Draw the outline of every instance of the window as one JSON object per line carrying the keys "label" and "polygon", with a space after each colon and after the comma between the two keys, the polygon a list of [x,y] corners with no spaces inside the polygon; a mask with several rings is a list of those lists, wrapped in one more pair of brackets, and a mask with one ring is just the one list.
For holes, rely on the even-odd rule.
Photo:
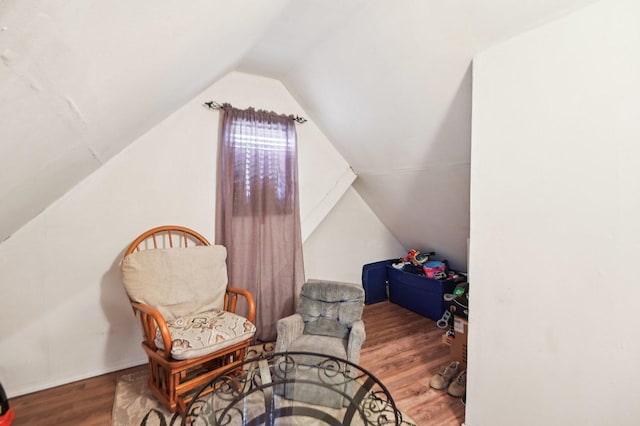
{"label": "window", "polygon": [[255,116],[248,117],[234,117],[229,123],[228,149],[231,155],[233,171],[233,203],[234,215],[277,214],[290,214],[294,204],[291,198],[294,194],[293,188],[297,175],[294,159],[296,154],[295,134],[290,132],[291,123],[271,120],[257,120]]}

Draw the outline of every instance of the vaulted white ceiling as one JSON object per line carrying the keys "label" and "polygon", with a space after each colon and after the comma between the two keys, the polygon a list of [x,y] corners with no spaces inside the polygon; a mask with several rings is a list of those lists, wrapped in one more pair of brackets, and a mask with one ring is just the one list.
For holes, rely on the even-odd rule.
{"label": "vaulted white ceiling", "polygon": [[0,239],[4,240],[104,162],[229,71],[238,70],[273,77],[282,81],[359,175],[354,187],[393,233],[406,247],[435,248],[459,266],[464,266],[469,222],[469,177],[471,106],[471,62],[475,52],[588,4],[595,0],[448,0],[304,0],[244,0],[240,3],[220,0],[105,1],[97,0],[6,0],[0,4]]}

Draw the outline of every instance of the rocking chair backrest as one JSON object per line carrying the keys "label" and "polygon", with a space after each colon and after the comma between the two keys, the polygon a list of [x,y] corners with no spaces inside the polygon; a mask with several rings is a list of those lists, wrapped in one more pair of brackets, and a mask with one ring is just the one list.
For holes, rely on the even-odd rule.
{"label": "rocking chair backrest", "polygon": [[210,245],[209,241],[203,236],[195,231],[185,227],[174,225],[167,225],[154,228],[145,232],[135,239],[129,246],[125,253],[125,257],[136,251],[151,249],[156,249],[180,247],[189,247],[202,245],[206,246]]}
{"label": "rocking chair backrest", "polygon": [[125,289],[131,301],[142,303],[153,307],[162,313],[163,317],[168,320],[216,309],[223,309],[227,285],[226,250],[223,246],[210,246],[207,240],[187,228],[181,230],[176,227],[161,227],[150,230],[131,244],[122,262],[123,281]]}

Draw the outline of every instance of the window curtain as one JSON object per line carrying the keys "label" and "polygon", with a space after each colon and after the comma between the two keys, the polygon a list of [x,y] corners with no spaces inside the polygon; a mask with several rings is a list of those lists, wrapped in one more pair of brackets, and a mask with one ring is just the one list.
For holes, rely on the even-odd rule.
{"label": "window curtain", "polygon": [[304,280],[304,273],[299,208],[296,131],[293,117],[252,109],[240,110],[225,104],[220,111],[220,127],[217,172],[216,231],[215,243],[226,246],[228,253],[227,265],[230,285],[245,288],[253,294],[256,300],[256,341],[274,341],[276,337],[276,324],[279,319],[295,312],[296,298]]}

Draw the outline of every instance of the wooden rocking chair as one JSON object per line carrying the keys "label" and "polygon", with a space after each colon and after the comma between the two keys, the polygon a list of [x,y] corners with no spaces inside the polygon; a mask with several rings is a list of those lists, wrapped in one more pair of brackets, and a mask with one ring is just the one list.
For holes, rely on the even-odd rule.
{"label": "wooden rocking chair", "polygon": [[[242,362],[255,333],[255,303],[251,294],[245,290],[228,286],[225,246],[212,246],[203,236],[192,230],[181,226],[161,226],[145,232],[135,239],[127,249],[121,265],[124,286],[136,315],[140,318],[144,334],[142,345],[148,356],[150,375],[148,385],[155,396],[172,412],[184,412],[194,393],[222,370]],[[235,313],[239,297],[246,299],[248,313],[245,318]]]}

